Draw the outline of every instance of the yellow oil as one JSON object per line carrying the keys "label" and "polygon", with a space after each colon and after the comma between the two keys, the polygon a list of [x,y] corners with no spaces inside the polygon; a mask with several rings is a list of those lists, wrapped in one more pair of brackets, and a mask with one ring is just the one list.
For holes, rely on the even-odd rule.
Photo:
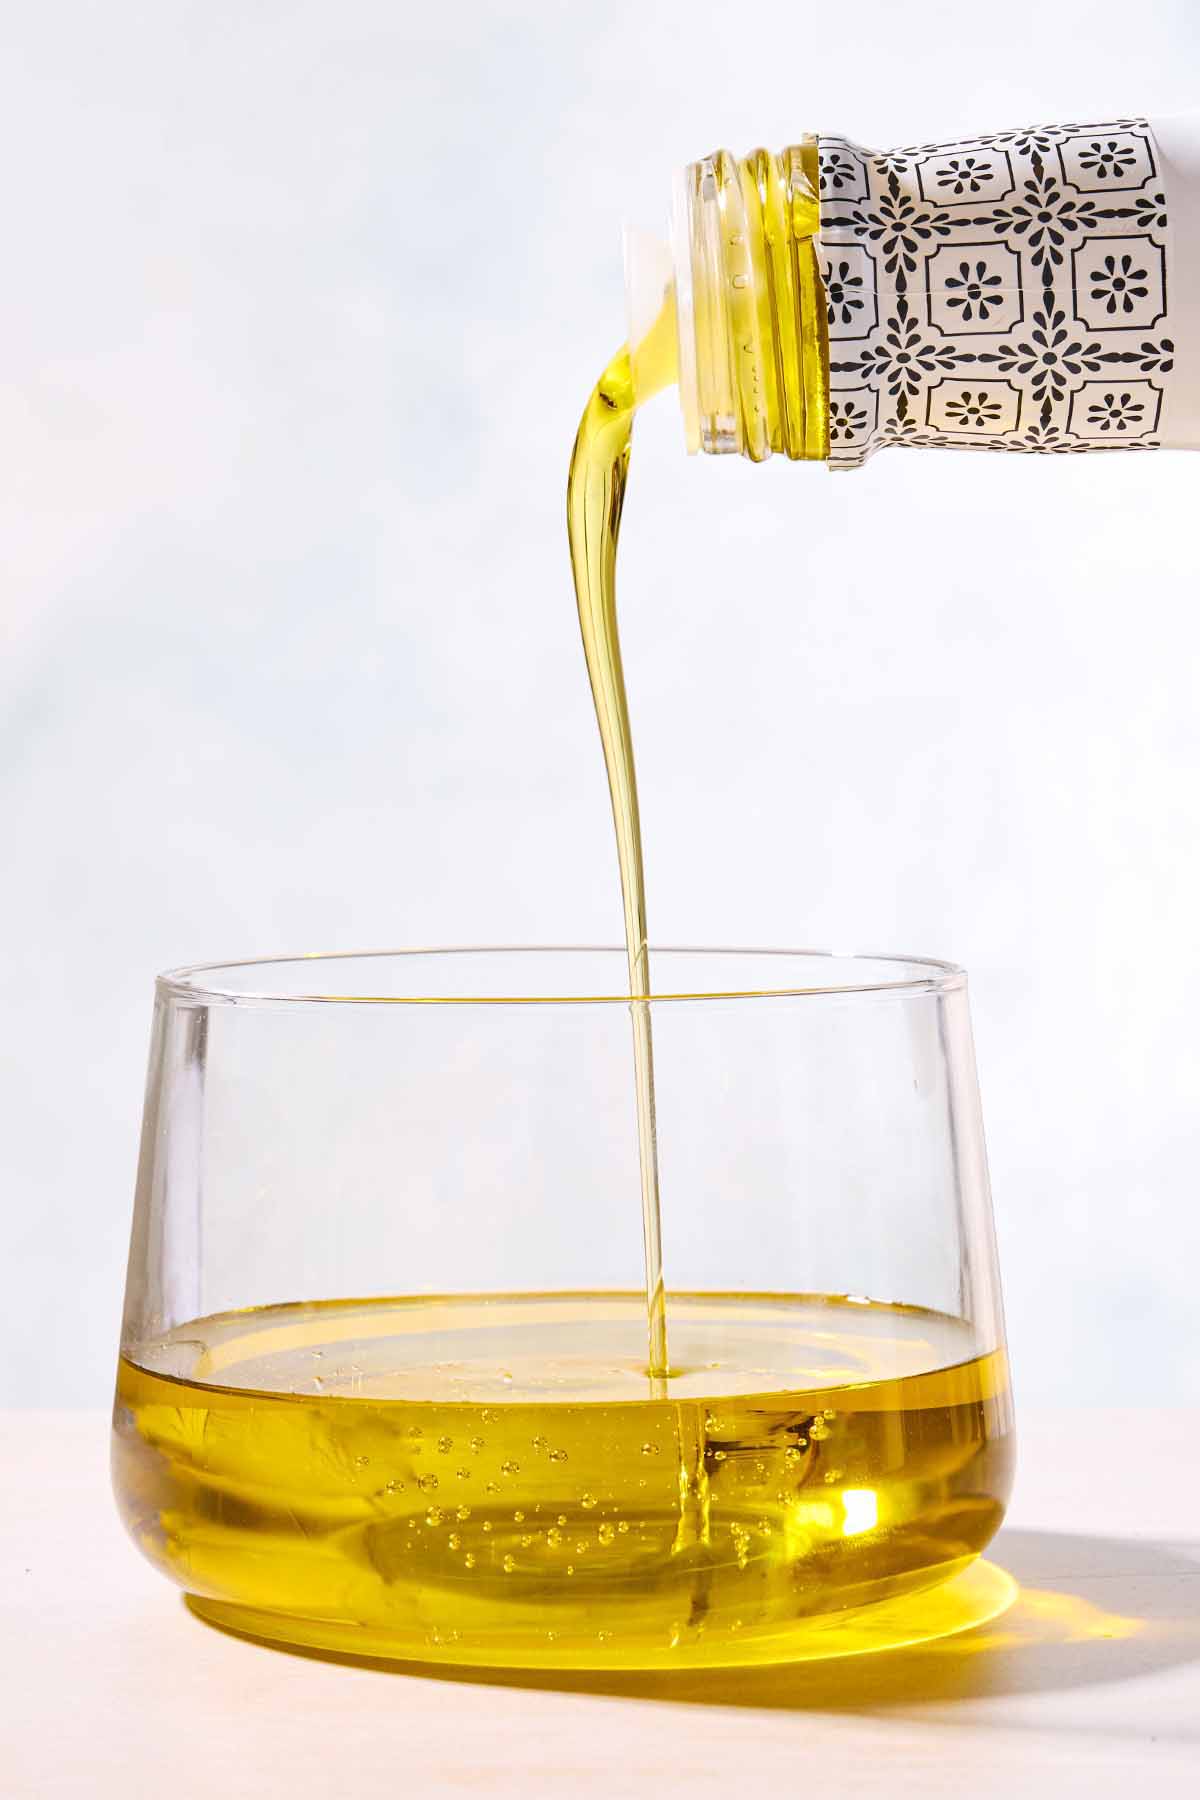
{"label": "yellow oil", "polygon": [[1001,1518],[1012,1472],[1008,1373],[1000,1353],[980,1354],[964,1322],[923,1310],[816,1296],[670,1295],[674,1368],[667,1401],[645,1370],[643,1297],[633,1294],[538,1294],[342,1302],[274,1307],[192,1321],[121,1360],[115,1412],[115,1485],[126,1526],[143,1551],[217,1619],[267,1636],[396,1657],[524,1666],[644,1667],[731,1664],[788,1657],[815,1622],[944,1581],[988,1542]]}

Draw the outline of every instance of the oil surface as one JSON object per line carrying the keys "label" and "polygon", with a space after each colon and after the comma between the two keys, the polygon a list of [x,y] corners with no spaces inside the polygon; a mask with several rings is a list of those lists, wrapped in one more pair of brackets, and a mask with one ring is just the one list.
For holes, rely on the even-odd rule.
{"label": "oil surface", "polygon": [[552,1294],[337,1302],[276,1307],[192,1321],[121,1360],[115,1414],[115,1482],[124,1522],[142,1551],[223,1620],[288,1640],[345,1644],[361,1653],[497,1664],[648,1668],[783,1658],[814,1621],[943,1581],[980,1552],[1000,1522],[1011,1479],[1011,1415],[1006,1364],[1000,1353],[980,1354],[965,1322],[918,1309],[811,1296],[671,1295],[674,1364],[668,1401],[645,1372],[643,1298],[630,1294]]}

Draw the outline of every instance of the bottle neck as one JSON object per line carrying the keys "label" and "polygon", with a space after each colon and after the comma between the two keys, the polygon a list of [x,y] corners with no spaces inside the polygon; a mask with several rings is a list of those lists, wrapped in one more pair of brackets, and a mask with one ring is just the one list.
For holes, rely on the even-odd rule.
{"label": "bottle neck", "polygon": [[829,358],[826,310],[816,244],[819,221],[818,141],[810,137],[776,155],[760,149],[740,159],[723,150],[685,168],[677,186],[673,238],[680,394],[689,450],[742,454],[757,462],[779,453],[795,460],[825,460],[829,454],[828,390]]}

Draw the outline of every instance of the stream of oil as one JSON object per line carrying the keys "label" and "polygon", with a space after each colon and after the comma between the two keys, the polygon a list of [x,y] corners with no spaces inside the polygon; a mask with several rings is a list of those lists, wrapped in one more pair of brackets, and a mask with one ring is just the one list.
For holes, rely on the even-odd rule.
{"label": "stream of oil", "polygon": [[635,765],[616,611],[616,556],[636,407],[677,378],[675,312],[670,296],[650,332],[637,348],[637,384],[629,349],[624,347],[609,363],[588,400],[575,441],[568,481],[568,532],[581,631],[603,749],[614,820],[623,908],[631,1008],[647,1310],[649,1374],[655,1383],[664,1382],[669,1370],[656,1129],[652,1030],[644,868]]}

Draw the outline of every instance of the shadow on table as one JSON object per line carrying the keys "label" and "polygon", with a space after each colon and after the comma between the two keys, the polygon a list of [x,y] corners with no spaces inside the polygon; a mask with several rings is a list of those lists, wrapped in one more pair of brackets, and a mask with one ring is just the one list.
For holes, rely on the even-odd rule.
{"label": "shadow on table", "polygon": [[852,1712],[885,1706],[1047,1692],[1126,1680],[1200,1659],[1200,1566],[1164,1543],[1006,1530],[997,1541],[992,1559],[1014,1576],[1021,1590],[1011,1609],[988,1625],[924,1644],[850,1658],[739,1669],[640,1674],[504,1670],[386,1661],[291,1648],[284,1652],[374,1669],[386,1673],[452,1682],[723,1706]]}

